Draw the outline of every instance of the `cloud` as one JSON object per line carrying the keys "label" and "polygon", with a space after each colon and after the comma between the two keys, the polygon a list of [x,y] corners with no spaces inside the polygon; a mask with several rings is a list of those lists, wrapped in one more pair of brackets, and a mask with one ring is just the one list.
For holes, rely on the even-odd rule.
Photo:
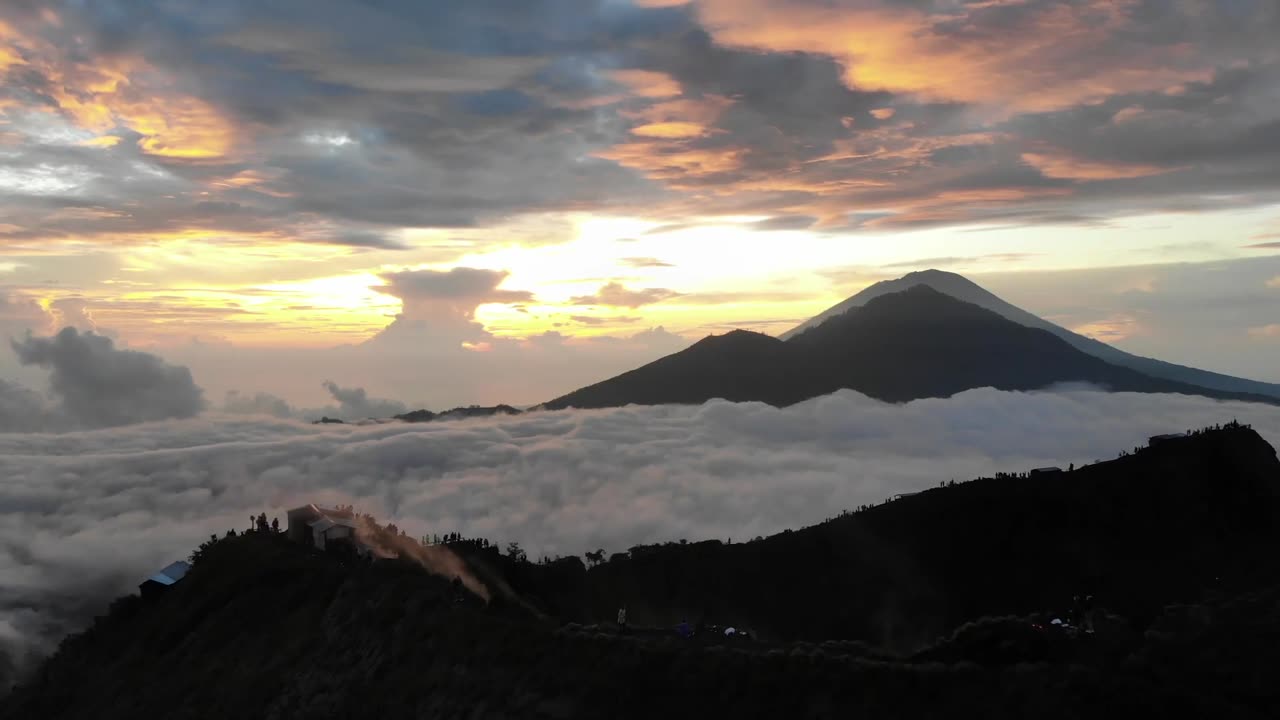
{"label": "cloud", "polygon": [[648,257],[628,257],[622,258],[621,263],[629,267],[638,268],[665,267],[675,267],[670,263],[665,262],[656,258]]}
{"label": "cloud", "polygon": [[294,416],[294,411],[287,401],[269,393],[258,392],[251,395],[232,390],[227,392],[221,410],[226,413],[237,415],[260,415],[281,418],[289,418]]}
{"label": "cloud", "polygon": [[784,409],[716,401],[699,406],[532,413],[512,418],[437,424],[321,427],[266,418],[220,416],[63,435],[0,434],[0,627],[13,628],[0,642],[9,655],[27,663],[52,649],[63,633],[82,626],[116,594],[134,591],[143,577],[187,553],[210,534],[244,526],[250,512],[278,516],[304,502],[350,502],[415,534],[456,530],[502,542],[518,540],[532,555],[578,553],[598,547],[617,552],[637,543],[676,539],[745,538],[818,522],[841,510],[945,481],[1045,465],[1092,462],[1144,442],[1148,435],[1237,419],[1252,424],[1272,443],[1280,442],[1280,416],[1268,406],[1215,402],[1197,397],[1073,392],[1021,394],[985,389],[949,398],[889,406],[846,391]]}
{"label": "cloud", "polygon": [[508,276],[508,272],[462,267],[456,267],[446,271],[422,270],[383,274],[382,278],[387,284],[376,289],[399,298],[405,302],[447,300],[478,304],[493,302],[511,303],[532,300],[532,294],[526,291],[497,290],[497,286]]}
{"label": "cloud", "polygon": [[815,217],[799,215],[795,216],[782,215],[772,217],[753,223],[752,228],[765,231],[776,230],[804,230],[810,228],[819,220]]}
{"label": "cloud", "polygon": [[[699,17],[719,42],[766,51],[827,53],[845,66],[845,80],[851,87],[889,90],[941,100],[1000,104],[1041,111],[1071,105],[1120,89],[1161,89],[1206,74],[1203,61],[1178,47],[1178,28],[1170,23],[1167,35],[1134,32],[1157,19],[1169,21],[1186,11],[1170,10],[1145,13],[1139,2],[1092,0],[1064,4],[1042,0],[1014,3],[894,2],[890,0],[856,0],[836,4],[819,0],[705,0],[699,4]],[[1209,2],[1204,14],[1216,14],[1222,4]],[[1261,33],[1253,32],[1250,41],[1260,42]],[[1136,42],[1127,35],[1139,34]]]}
{"label": "cloud", "polygon": [[1036,257],[1039,253],[999,253],[968,257],[958,256],[930,257],[884,264],[877,267],[892,269],[901,268],[927,268],[981,263],[985,261],[1016,262]]}
{"label": "cloud", "polygon": [[1129,163],[1116,163],[1108,161],[1084,159],[1057,152],[1028,152],[1021,155],[1022,160],[1036,169],[1046,177],[1073,180],[1103,180],[1136,178],[1172,172],[1175,168]]}
{"label": "cloud", "polygon": [[59,403],[58,410],[72,425],[83,427],[107,427],[142,422],[192,417],[200,412],[204,405],[201,388],[196,386],[188,369],[168,364],[155,355],[129,350],[116,349],[110,338],[68,327],[52,337],[29,336],[11,343],[21,364],[41,367],[50,370],[50,386]]}
{"label": "cloud", "polygon": [[403,403],[391,400],[369,398],[364,388],[344,388],[331,381],[324,381],[323,386],[339,404],[336,414],[339,419],[354,420],[371,418],[382,419],[406,412],[407,408]]}
{"label": "cloud", "polygon": [[458,267],[447,271],[419,270],[388,273],[381,276],[386,285],[372,287],[375,291],[399,298],[403,308],[394,321],[368,342],[374,345],[396,344],[435,352],[456,350],[461,343],[480,343],[493,338],[474,318],[476,309],[482,304],[493,303],[513,304],[533,300],[531,292],[497,289],[509,274],[503,271]]}
{"label": "cloud", "polygon": [[1275,249],[1280,249],[1280,241],[1274,242],[1264,242],[1242,246],[1247,249],[1266,249],[1270,250]]}
{"label": "cloud", "polygon": [[50,331],[54,319],[36,300],[19,293],[7,293],[0,289],[0,340],[24,336],[28,332],[41,333]]}
{"label": "cloud", "polygon": [[0,433],[39,432],[46,430],[50,422],[50,411],[43,397],[31,390],[20,385],[0,379]]}
{"label": "cloud", "polygon": [[588,325],[601,325],[617,323],[633,323],[641,321],[642,317],[622,316],[601,316],[571,315],[570,319],[577,323]]}
{"label": "cloud", "polygon": [[617,282],[610,282],[603,286],[593,295],[577,296],[570,299],[571,303],[578,305],[594,305],[635,308],[660,302],[682,294],[666,288],[651,288],[632,290]]}

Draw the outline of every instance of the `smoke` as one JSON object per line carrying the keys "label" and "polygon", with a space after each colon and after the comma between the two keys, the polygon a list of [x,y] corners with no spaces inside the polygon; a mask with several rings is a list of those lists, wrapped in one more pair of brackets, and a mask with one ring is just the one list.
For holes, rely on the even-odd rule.
{"label": "smoke", "polygon": [[372,549],[378,557],[387,558],[397,557],[411,559],[430,572],[450,579],[457,578],[472,592],[487,602],[491,598],[489,589],[472,574],[463,560],[448,547],[437,545],[424,546],[415,539],[408,536],[389,532],[364,516],[358,516],[356,532],[359,540]]}
{"label": "smoke", "polygon": [[846,390],[787,408],[713,401],[701,406],[632,407],[606,410],[547,412],[445,423],[316,426],[277,418],[210,414],[187,420],[58,434],[0,434],[0,642],[11,661],[25,664],[52,649],[61,635],[84,624],[118,594],[131,592],[146,575],[185,555],[210,534],[243,527],[248,514],[279,515],[303,503],[348,504],[404,529],[410,537],[455,531],[501,544],[518,540],[532,558],[602,548],[615,553],[638,543],[715,538],[743,540],[821,521],[846,509],[955,478],[1110,458],[1156,434],[1238,419],[1251,424],[1271,443],[1280,442],[1280,411],[1268,405],[1218,402],[1198,397],[1094,392],[1016,393],[985,390],[891,406]]}
{"label": "smoke", "polygon": [[13,341],[12,346],[22,364],[42,367],[50,371],[50,387],[58,402],[52,413],[75,427],[100,428],[150,421],[193,417],[203,409],[202,391],[194,382],[188,368],[167,364],[157,356],[141,352],[116,349],[110,338],[67,327],[52,337],[26,336],[22,341]]}

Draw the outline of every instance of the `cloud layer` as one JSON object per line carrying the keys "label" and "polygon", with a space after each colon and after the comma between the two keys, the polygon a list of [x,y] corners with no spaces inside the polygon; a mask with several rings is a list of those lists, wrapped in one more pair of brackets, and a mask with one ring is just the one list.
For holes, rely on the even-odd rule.
{"label": "cloud layer", "polygon": [[1216,201],[1250,205],[1276,196],[1273,136],[1278,116],[1280,10],[1270,0],[956,2],[952,0],[699,0],[689,3],[542,0],[432,4],[398,0],[373,5],[285,0],[270,6],[235,0],[227,12],[201,12],[186,4],[148,1],[123,6],[26,0],[0,10],[0,73],[7,79],[0,100],[5,136],[22,142],[0,177],[0,201],[13,221],[0,242],[97,236],[131,243],[154,233],[207,227],[269,239],[392,251],[409,247],[394,235],[402,227],[467,228],[529,211],[642,208],[673,216],[698,205],[710,212],[812,217],[829,226],[854,226],[849,213],[888,210],[876,223],[899,226],[974,221],[1047,221],[1177,207],[1176,199],[1214,194]]}
{"label": "cloud layer", "polygon": [[218,416],[81,433],[0,435],[0,646],[18,660],[48,651],[61,634],[83,622],[113,595],[129,591],[148,573],[185,554],[208,534],[246,525],[249,513],[279,514],[303,502],[350,502],[416,534],[453,531],[522,543],[532,555],[580,553],[599,546],[616,552],[640,542],[712,538],[745,539],[823,520],[843,509],[881,500],[895,493],[992,472],[1108,458],[1154,434],[1237,418],[1253,424],[1271,443],[1280,443],[1280,413],[1268,406],[1217,402],[1195,397],[1074,392],[1026,394],[976,390],[948,399],[889,406],[846,391],[784,409],[716,401],[699,407],[659,407],[537,413],[510,418],[419,425],[317,426],[262,417]]}

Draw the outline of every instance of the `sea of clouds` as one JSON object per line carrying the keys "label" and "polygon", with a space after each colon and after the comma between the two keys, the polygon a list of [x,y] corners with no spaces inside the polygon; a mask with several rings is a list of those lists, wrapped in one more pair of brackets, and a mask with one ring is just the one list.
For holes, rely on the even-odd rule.
{"label": "sea of clouds", "polygon": [[599,547],[617,552],[637,543],[715,538],[740,540],[817,522],[846,509],[955,478],[1110,458],[1153,435],[1237,419],[1251,424],[1272,444],[1280,443],[1280,408],[1178,395],[1111,394],[1081,389],[1028,393],[981,390],[893,406],[847,390],[781,410],[757,403],[536,412],[521,416],[421,424],[317,425],[269,417],[222,414],[96,430],[60,433],[0,433],[0,665],[26,666],[157,568],[182,557],[210,534],[248,526],[251,512],[283,517],[287,509],[308,502],[353,504],[416,535],[454,531],[522,544],[531,556],[577,554]]}

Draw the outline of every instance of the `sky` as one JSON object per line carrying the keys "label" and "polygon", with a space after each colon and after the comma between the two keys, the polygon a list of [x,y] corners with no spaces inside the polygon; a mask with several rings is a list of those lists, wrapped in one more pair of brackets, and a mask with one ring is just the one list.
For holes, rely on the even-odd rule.
{"label": "sky", "polygon": [[175,418],[197,405],[237,409],[409,407],[541,402],[737,326],[777,334],[876,281],[931,267],[961,272],[1022,308],[1135,353],[1280,383],[1280,34],[1280,6],[1272,0],[285,0],[270,2],[5,0],[0,11],[0,332],[14,340],[14,353],[0,349],[0,402],[28,408],[32,393],[62,399],[57,412],[100,426],[138,419],[109,398],[72,409],[68,357],[109,358],[181,391],[164,412]]}

